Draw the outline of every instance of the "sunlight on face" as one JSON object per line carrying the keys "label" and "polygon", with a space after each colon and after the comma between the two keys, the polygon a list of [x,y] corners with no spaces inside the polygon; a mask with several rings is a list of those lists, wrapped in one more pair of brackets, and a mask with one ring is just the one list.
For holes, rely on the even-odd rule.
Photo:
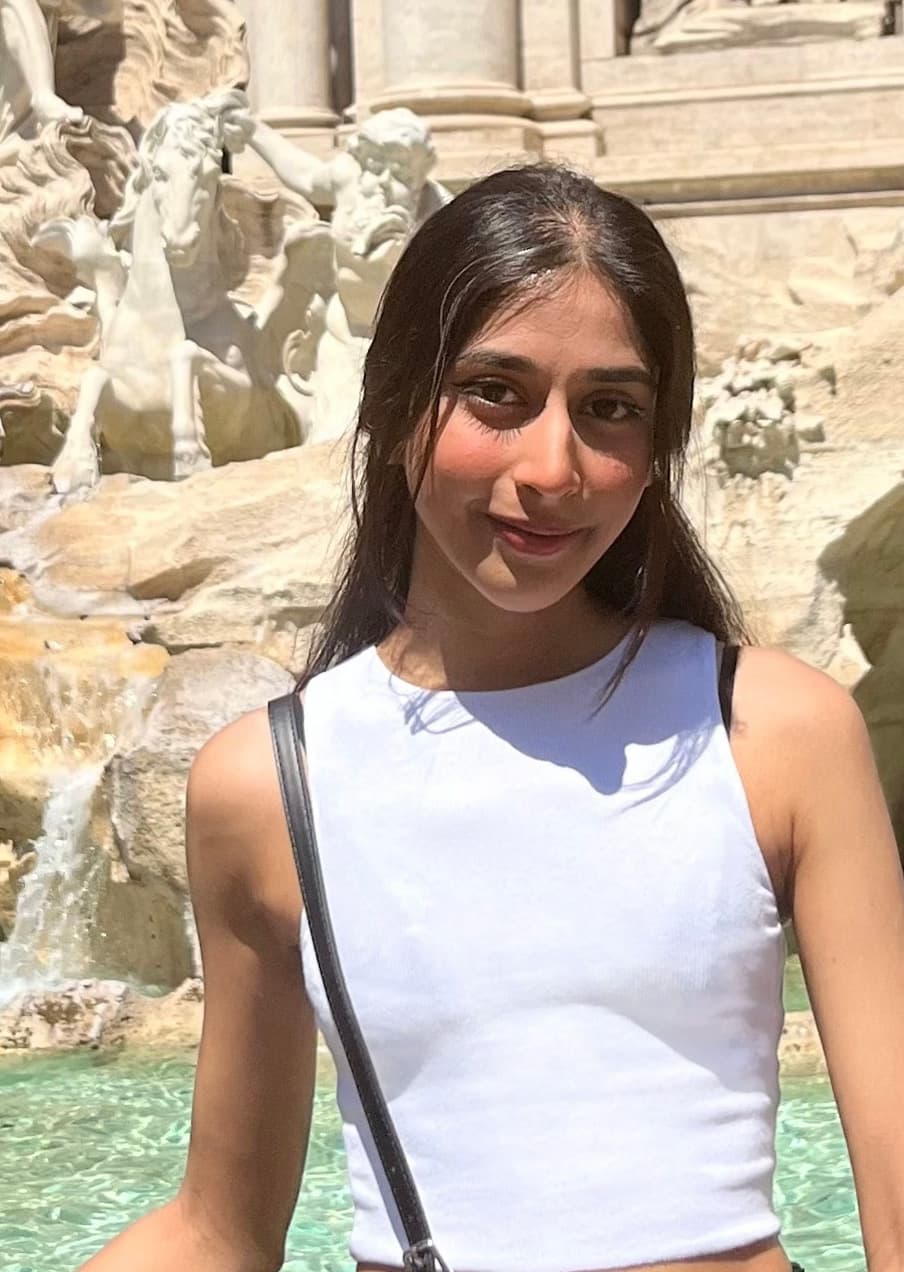
{"label": "sunlight on face", "polygon": [[573,591],[628,524],[649,481],[655,382],[620,301],[593,275],[581,272],[496,315],[468,344],[451,368],[442,401],[439,436],[427,476],[416,501],[418,520],[412,581],[448,596],[476,591],[485,601],[512,612],[535,612],[557,603]]}

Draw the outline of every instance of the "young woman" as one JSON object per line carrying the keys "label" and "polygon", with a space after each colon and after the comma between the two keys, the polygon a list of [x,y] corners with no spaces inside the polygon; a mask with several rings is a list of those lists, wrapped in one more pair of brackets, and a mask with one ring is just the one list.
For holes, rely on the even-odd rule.
{"label": "young woman", "polygon": [[[472,186],[419,229],[390,280],[368,356],[353,466],[356,520],[345,570],[303,680],[308,766],[327,893],[349,989],[439,1246],[455,1272],[582,1272],[642,1267],[663,1272],[789,1272],[771,1196],[785,918],[793,918],[852,1158],[870,1272],[904,1270],[904,885],[864,726],[849,696],[822,674],[777,651],[744,647],[732,694],[717,691],[722,647],[744,642],[740,617],[676,503],[676,486],[690,433],[694,360],[690,313],[675,265],[651,221],[629,202],[564,169],[536,166],[500,172]],[[336,1052],[355,1214],[351,1251],[362,1269],[400,1266],[402,1241],[329,1015],[300,902],[264,709],[227,726],[195,758],[188,789],[188,857],[207,985],[188,1168],[178,1197],[128,1230],[87,1265],[91,1272],[269,1272],[280,1267],[309,1135],[317,1019]]]}

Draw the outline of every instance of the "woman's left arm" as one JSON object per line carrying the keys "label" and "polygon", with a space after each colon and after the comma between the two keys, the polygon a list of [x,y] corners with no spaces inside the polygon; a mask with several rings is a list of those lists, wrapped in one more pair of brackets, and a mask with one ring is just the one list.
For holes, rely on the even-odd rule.
{"label": "woman's left arm", "polygon": [[823,1044],[853,1168],[869,1272],[904,1272],[904,877],[864,721],[850,694],[825,676],[789,659],[784,735],[791,829],[788,885],[793,918],[810,999]]}

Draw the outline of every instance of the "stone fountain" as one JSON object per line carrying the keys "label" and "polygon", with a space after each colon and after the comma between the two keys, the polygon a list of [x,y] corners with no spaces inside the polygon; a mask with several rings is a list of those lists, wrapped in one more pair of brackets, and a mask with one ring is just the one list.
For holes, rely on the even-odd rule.
{"label": "stone fountain", "polygon": [[[471,0],[400,29],[390,0],[363,0],[343,25],[344,6],[309,0],[305,22],[277,21],[285,0],[0,1],[0,877],[0,1049],[196,1036],[201,992],[184,867],[183,787],[193,754],[218,727],[290,687],[327,596],[347,514],[343,469],[364,352],[380,292],[410,232],[473,175],[513,159],[565,155],[649,204],[677,251],[690,287],[700,341],[696,455],[685,498],[710,548],[744,600],[757,634],[827,669],[855,691],[872,730],[884,786],[904,843],[904,434],[897,411],[904,330],[904,211],[889,88],[904,87],[904,40],[875,1],[774,4],[643,3],[638,21],[615,0],[575,15],[569,0],[506,0],[491,11]],[[788,1064],[802,1070],[812,1061],[812,1036],[799,1020],[788,1026]],[[838,47],[880,69],[849,83],[836,72]],[[769,137],[774,84],[789,86],[782,134]],[[877,120],[869,157],[850,161],[864,119]],[[826,104],[844,102],[849,113],[822,134]],[[770,89],[761,76],[764,45],[772,54]]]}

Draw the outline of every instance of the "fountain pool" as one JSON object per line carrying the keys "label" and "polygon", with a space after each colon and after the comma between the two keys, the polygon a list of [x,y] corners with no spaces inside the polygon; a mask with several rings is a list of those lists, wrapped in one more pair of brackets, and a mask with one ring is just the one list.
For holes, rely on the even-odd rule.
{"label": "fountain pool", "polygon": [[[172,1194],[180,1179],[188,1139],[194,1055],[84,1052],[47,1058],[31,1056],[0,1061],[0,1241],[4,1272],[71,1272],[127,1223]],[[828,1083],[818,1078],[785,1083],[780,1120],[776,1198],[783,1218],[785,1249],[811,1272],[861,1272],[864,1265],[852,1183],[843,1138]],[[290,1235],[284,1272],[352,1272],[346,1246],[350,1215],[339,1122],[333,1103],[332,1069],[325,1056],[317,1088],[314,1125],[303,1187]]]}

